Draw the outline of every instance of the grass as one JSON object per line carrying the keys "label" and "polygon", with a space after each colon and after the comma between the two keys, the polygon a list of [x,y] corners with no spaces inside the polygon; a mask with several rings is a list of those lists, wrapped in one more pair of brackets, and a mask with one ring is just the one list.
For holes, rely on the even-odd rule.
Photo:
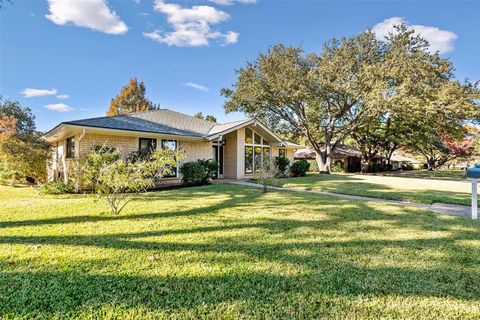
{"label": "grass", "polygon": [[401,171],[386,172],[378,173],[376,174],[382,176],[382,175],[391,176],[401,177],[418,178],[436,179],[445,180],[449,180],[466,181],[466,172],[463,170],[444,170],[439,170],[435,171],[423,170]]}
{"label": "grass", "polygon": [[404,200],[429,204],[434,203],[443,203],[465,205],[470,205],[471,199],[471,185],[466,179],[463,181],[439,180],[420,178],[407,178],[395,176],[386,176],[355,174],[334,174],[328,175],[312,173],[304,177],[280,179],[275,182],[276,186],[309,190],[325,191],[346,194],[389,199]]}
{"label": "grass", "polygon": [[0,187],[0,319],[19,318],[120,318],[211,319],[264,318],[309,319],[315,318],[362,319],[394,318],[437,319],[478,319],[480,306],[480,223],[456,216],[443,216],[417,209],[367,202],[343,200],[325,196],[278,191],[262,194],[257,189],[227,184],[149,193],[129,205],[120,216],[109,216],[106,204],[84,195],[52,196],[41,195],[28,188]]}

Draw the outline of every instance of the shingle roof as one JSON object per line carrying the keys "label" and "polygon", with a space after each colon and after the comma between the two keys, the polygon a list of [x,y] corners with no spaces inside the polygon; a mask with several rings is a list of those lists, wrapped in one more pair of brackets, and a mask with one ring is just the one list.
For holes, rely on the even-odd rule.
{"label": "shingle roof", "polygon": [[126,115],[121,115],[109,117],[102,117],[85,119],[73,121],[63,122],[62,124],[78,125],[83,126],[112,129],[144,132],[201,137],[206,136],[212,128],[218,126],[214,123],[185,114],[166,109],[142,112]]}

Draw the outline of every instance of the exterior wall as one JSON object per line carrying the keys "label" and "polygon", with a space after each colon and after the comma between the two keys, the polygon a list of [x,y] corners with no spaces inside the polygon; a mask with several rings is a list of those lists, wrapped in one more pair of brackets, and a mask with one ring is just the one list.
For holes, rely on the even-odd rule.
{"label": "exterior wall", "polygon": [[[66,158],[66,138],[51,145],[51,151],[52,156],[51,161],[47,166],[48,181],[61,180],[67,183],[75,167],[76,163],[76,158]],[[79,135],[75,136],[75,141],[78,139]]]}
{"label": "exterior wall", "polygon": [[179,148],[185,151],[185,158],[181,161],[182,163],[194,161],[200,159],[213,159],[213,154],[212,143],[208,141],[179,141],[178,144]]}
{"label": "exterior wall", "polygon": [[[61,140],[56,143],[52,144],[52,160],[50,165],[48,165],[48,177],[50,181],[61,179],[67,182],[71,177],[75,167],[78,163],[77,160],[85,156],[95,145],[113,147],[120,151],[123,155],[127,155],[138,150],[139,146],[139,137],[127,136],[108,135],[91,133],[86,133],[80,142],[80,134],[74,136],[75,140],[75,158],[66,159],[66,139]],[[213,159],[212,143],[208,141],[198,141],[194,142],[188,141],[178,141],[178,147],[185,151],[186,158],[181,161],[181,163],[192,161],[199,159]],[[171,183],[174,180],[180,180],[180,176],[175,178],[164,178],[159,184]],[[159,147],[161,141],[161,137],[156,139]]]}
{"label": "exterior wall", "polygon": [[224,152],[224,178],[235,179],[237,178],[237,160],[238,152],[237,147],[238,143],[237,138],[237,131],[232,132],[223,137],[225,141]]}
{"label": "exterior wall", "polygon": [[273,157],[278,157],[279,155],[279,149],[286,149],[287,158],[289,159],[291,165],[295,160],[294,157],[295,152],[294,149],[289,148],[285,148],[279,147],[274,146],[273,148],[272,146],[272,153]]}

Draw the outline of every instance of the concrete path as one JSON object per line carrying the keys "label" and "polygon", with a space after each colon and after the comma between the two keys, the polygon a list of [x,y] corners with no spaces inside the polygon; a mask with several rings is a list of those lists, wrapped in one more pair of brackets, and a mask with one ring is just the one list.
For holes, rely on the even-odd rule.
{"label": "concrete path", "polygon": [[[471,217],[471,210],[470,206],[458,205],[439,203],[428,204],[399,200],[393,200],[369,197],[343,194],[330,192],[289,188],[276,187],[270,186],[269,189],[297,192],[311,193],[324,195],[347,199],[366,201],[370,201],[386,203],[407,206],[422,208],[436,213]],[[253,187],[257,188],[261,188],[264,186],[248,181],[231,180],[227,182],[229,183]]]}

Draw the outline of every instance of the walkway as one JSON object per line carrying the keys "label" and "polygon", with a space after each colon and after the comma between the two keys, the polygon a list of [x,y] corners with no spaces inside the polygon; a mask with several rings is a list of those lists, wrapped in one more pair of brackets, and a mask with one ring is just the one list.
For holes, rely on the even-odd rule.
{"label": "walkway", "polygon": [[[346,199],[380,202],[385,203],[408,206],[422,208],[436,213],[452,215],[465,216],[469,218],[471,217],[471,210],[470,206],[457,205],[441,203],[426,204],[401,200],[393,200],[369,197],[350,195],[330,192],[310,190],[305,190],[290,188],[286,188],[270,186],[270,189],[287,191],[296,192],[300,192],[318,194],[336,197]],[[259,188],[263,188],[259,184],[248,181],[235,180],[227,181],[229,183]]]}

